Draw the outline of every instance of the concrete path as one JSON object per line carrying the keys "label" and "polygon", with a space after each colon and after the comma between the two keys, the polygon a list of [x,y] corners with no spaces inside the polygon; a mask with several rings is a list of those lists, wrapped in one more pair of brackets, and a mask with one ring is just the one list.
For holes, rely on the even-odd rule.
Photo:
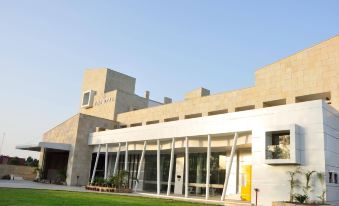
{"label": "concrete path", "polygon": [[67,191],[71,191],[82,192],[86,191],[84,187],[78,187],[59,185],[50,184],[40,183],[24,180],[0,180],[0,188],[21,188],[38,189],[57,190]]}

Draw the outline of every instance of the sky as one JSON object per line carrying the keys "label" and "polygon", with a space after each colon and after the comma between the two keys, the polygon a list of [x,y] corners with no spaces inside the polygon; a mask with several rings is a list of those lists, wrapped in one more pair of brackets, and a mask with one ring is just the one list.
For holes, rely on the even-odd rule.
{"label": "sky", "polygon": [[[38,157],[38,153],[16,150],[15,145],[38,143],[44,132],[79,112],[83,71],[88,68],[107,67],[137,78],[136,93],[142,96],[145,90],[150,90],[152,99],[162,101],[164,96],[172,97],[174,101],[182,100],[185,93],[199,87],[210,89],[212,94],[247,87],[254,86],[254,74],[257,69],[339,34],[339,1],[333,0],[318,1],[314,0],[255,1],[199,0],[155,0],[133,0],[109,1],[65,0],[34,1],[0,0],[0,154],[23,157],[31,156]],[[2,145],[3,132],[5,137]]]}

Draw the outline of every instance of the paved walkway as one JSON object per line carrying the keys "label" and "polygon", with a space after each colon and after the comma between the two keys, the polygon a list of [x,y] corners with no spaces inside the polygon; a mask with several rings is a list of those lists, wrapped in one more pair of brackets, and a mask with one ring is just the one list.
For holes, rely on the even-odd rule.
{"label": "paved walkway", "polygon": [[[81,192],[102,193],[104,192],[98,192],[86,190],[84,187],[67,186],[61,185],[56,185],[50,184],[40,183],[24,180],[0,180],[0,188],[19,188],[34,189],[55,190],[68,191]],[[241,201],[231,200],[227,200],[224,202],[218,201],[214,199],[215,200],[207,200],[207,202],[204,198],[200,197],[190,198],[185,198],[181,196],[172,196],[160,195],[158,196],[154,194],[150,193],[104,193],[107,194],[113,194],[133,196],[139,196],[155,198],[169,199],[201,203],[219,205],[223,205],[227,206],[229,205],[236,206],[234,205],[241,206],[246,206],[250,205],[250,203]]]}
{"label": "paved walkway", "polygon": [[67,191],[71,191],[84,192],[86,191],[84,187],[78,187],[59,185],[50,184],[40,183],[24,180],[0,180],[0,188],[21,188],[38,189],[57,190]]}

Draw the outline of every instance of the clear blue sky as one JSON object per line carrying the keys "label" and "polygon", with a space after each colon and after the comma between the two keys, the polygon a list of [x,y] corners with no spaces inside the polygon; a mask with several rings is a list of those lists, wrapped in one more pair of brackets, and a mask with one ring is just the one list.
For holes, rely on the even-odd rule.
{"label": "clear blue sky", "polygon": [[215,93],[254,85],[254,71],[263,66],[327,39],[339,33],[339,1],[332,0],[314,1],[310,0],[258,1],[200,1],[196,0],[164,1],[126,1],[83,1],[58,0],[52,1],[31,1],[1,0],[0,5],[0,86],[1,90],[0,105],[0,132],[7,132],[2,153],[24,157],[31,153],[15,150],[15,145],[38,142],[43,132],[78,112],[83,71],[85,68],[108,67],[137,78],[137,93],[142,95],[145,90],[151,90],[151,98],[162,101],[163,96],[168,96],[177,101],[182,99],[185,92],[201,86],[209,89]]}

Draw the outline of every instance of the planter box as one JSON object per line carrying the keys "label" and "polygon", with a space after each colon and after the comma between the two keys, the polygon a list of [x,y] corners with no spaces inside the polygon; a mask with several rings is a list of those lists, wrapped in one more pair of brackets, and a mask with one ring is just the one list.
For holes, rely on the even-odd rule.
{"label": "planter box", "polygon": [[97,186],[88,185],[84,187],[86,188],[84,189],[88,190],[100,192],[104,192],[119,193],[132,193],[132,189],[122,189],[109,187]]}
{"label": "planter box", "polygon": [[336,205],[328,204],[306,204],[292,203],[280,201],[274,201],[276,202],[272,202],[272,206],[334,206]]}

